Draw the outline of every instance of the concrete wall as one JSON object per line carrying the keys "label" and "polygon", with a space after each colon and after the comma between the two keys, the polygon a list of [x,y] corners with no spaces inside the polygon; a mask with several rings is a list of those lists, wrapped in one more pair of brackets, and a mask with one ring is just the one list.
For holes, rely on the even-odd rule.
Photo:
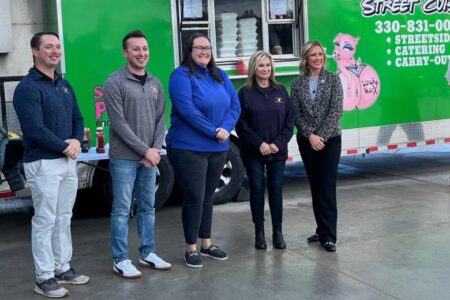
{"label": "concrete wall", "polygon": [[[31,37],[37,32],[44,30],[44,17],[43,0],[5,0],[9,2],[12,37],[12,52],[0,54],[0,77],[9,76],[22,76],[26,75],[33,64],[31,50],[29,44]],[[14,90],[19,82],[5,82],[6,110],[8,125],[8,129],[20,134],[20,127],[12,105],[12,99]],[[4,121],[0,119],[0,125]]]}
{"label": "concrete wall", "polygon": [[12,51],[12,31],[11,27],[12,25],[11,21],[10,6],[10,0],[0,0],[0,53],[8,53]]}
{"label": "concrete wall", "polygon": [[10,9],[12,28],[12,50],[10,53],[0,54],[0,77],[5,76],[15,76],[26,75],[33,63],[29,42],[33,34],[44,29],[43,6],[42,0],[10,0]]}

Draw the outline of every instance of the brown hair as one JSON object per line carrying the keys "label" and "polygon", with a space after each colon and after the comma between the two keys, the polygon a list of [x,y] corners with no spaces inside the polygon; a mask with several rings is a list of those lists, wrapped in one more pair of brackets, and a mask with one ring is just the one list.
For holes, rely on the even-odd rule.
{"label": "brown hair", "polygon": [[[181,65],[189,68],[191,75],[197,76],[197,72],[195,69],[196,65],[192,58],[192,49],[194,42],[194,40],[201,37],[206,38],[210,43],[210,40],[208,36],[200,32],[196,32],[190,37],[184,49],[183,58]],[[210,61],[207,66],[210,67],[213,78],[219,83],[223,83],[224,81],[220,75],[219,71],[215,63],[212,52]]]}
{"label": "brown hair", "polygon": [[41,45],[42,36],[47,35],[52,35],[59,39],[59,37],[57,33],[49,31],[45,31],[47,32],[39,32],[33,35],[33,36],[30,41],[30,46],[31,48],[39,50],[39,46]]}
{"label": "brown hair", "polygon": [[127,48],[127,43],[128,39],[133,38],[143,38],[148,42],[147,38],[143,32],[139,30],[135,30],[130,32],[122,39],[122,44],[123,50],[126,50]]}

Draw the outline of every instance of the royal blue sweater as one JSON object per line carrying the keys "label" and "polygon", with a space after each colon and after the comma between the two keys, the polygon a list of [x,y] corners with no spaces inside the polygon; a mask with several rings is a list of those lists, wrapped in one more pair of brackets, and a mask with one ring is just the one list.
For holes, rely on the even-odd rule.
{"label": "royal blue sweater", "polygon": [[174,149],[185,150],[197,152],[218,152],[227,151],[229,147],[229,140],[220,143],[216,137],[216,128],[223,128],[230,132],[234,127],[240,115],[240,107],[238,97],[233,85],[224,71],[219,69],[220,75],[223,80],[223,83],[216,82],[209,69],[196,67],[197,75],[191,75],[188,67],[179,67],[173,71],[170,78],[169,85],[169,94],[172,102],[171,119],[171,124],[166,139],[167,146]]}
{"label": "royal blue sweater", "polygon": [[65,157],[64,151],[68,145],[64,140],[75,138],[81,142],[83,137],[83,119],[79,110],[74,92],[69,83],[58,75],[58,78],[54,81],[40,72],[36,68],[31,68],[27,76],[21,80],[14,93],[13,104],[20,123],[23,135],[24,149],[24,162],[30,162],[42,159],[53,159]]}

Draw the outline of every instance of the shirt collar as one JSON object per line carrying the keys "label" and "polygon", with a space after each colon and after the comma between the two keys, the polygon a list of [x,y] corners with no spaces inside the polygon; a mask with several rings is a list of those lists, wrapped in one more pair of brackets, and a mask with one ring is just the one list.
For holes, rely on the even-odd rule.
{"label": "shirt collar", "polygon": [[[134,73],[130,72],[127,66],[123,67],[125,68],[126,76],[127,78],[132,80],[139,81],[133,74]],[[147,75],[146,80],[147,81],[149,81],[152,77],[152,75],[150,73],[146,72]]]}
{"label": "shirt collar", "polygon": [[208,67],[204,67],[197,65],[195,65],[195,69],[198,73],[203,74],[209,73],[211,70],[211,68],[207,66]]}
{"label": "shirt collar", "polygon": [[35,80],[44,79],[48,80],[53,82],[58,80],[61,79],[61,76],[55,69],[54,74],[54,78],[51,78],[42,72],[34,66],[30,69],[30,73]]}

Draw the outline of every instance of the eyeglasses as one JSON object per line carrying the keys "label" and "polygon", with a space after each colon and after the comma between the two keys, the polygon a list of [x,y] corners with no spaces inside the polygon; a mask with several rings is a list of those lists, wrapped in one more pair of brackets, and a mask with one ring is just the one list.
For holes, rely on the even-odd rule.
{"label": "eyeglasses", "polygon": [[205,47],[201,46],[193,46],[192,48],[201,53],[202,52],[208,52],[208,53],[212,51],[212,47],[208,46]]}

